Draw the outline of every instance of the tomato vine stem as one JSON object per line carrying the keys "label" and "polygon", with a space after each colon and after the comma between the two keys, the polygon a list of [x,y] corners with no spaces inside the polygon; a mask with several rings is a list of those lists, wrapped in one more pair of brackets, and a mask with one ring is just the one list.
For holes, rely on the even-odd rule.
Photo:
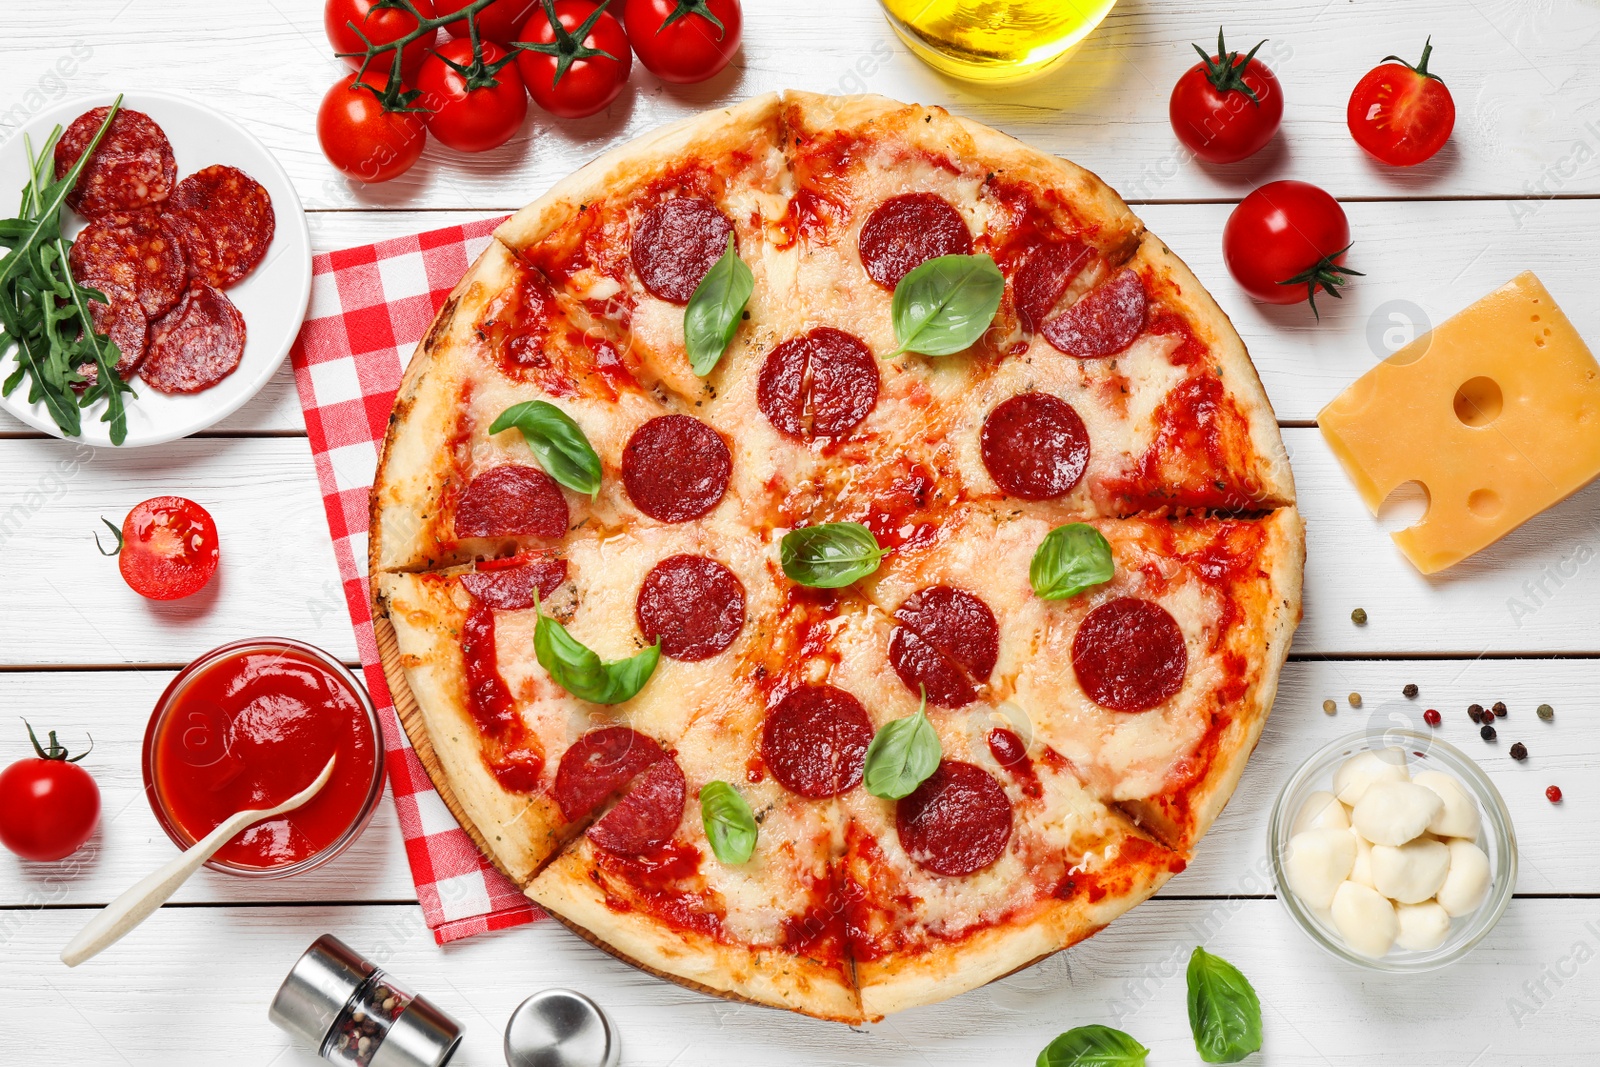
{"label": "tomato vine stem", "polygon": [[[466,17],[473,49],[473,61],[463,66],[444,60],[448,65],[468,79],[468,90],[496,85],[493,76],[515,53],[493,64],[484,63],[476,16],[495,0],[472,0],[466,7],[447,15],[431,18],[424,17],[411,0],[378,0],[371,10],[401,10],[413,17],[418,24],[404,36],[383,44],[374,44],[354,21],[346,23],[366,47],[364,51],[336,53],[339,58],[362,58],[354,85],[374,94],[385,111],[404,113],[432,113],[429,107],[412,105],[422,95],[420,90],[405,88],[402,70],[403,51],[406,46]],[[386,86],[382,90],[363,81],[370,65],[386,53],[391,54],[390,69]]]}

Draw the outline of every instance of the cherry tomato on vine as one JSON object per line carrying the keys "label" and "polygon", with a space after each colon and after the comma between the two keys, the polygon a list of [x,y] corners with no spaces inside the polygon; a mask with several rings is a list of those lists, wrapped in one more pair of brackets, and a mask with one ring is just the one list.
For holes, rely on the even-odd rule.
{"label": "cherry tomato on vine", "polygon": [[1272,304],[1292,304],[1306,299],[1316,313],[1315,296],[1319,289],[1335,297],[1341,297],[1340,287],[1362,273],[1341,265],[1351,243],[1349,224],[1341,205],[1325,191],[1304,181],[1282,180],[1263,185],[1247,196],[1231,213],[1223,232],[1223,254],[1231,274],[1252,297]]}
{"label": "cherry tomato on vine", "polygon": [[[530,17],[538,12],[541,0],[495,0],[478,12],[476,18],[481,39],[505,46],[515,39],[518,31]],[[460,11],[470,4],[473,0],[435,0],[434,5],[439,17],[443,17]],[[469,37],[468,20],[464,18],[446,24],[445,28],[455,37],[465,39]]]}
{"label": "cherry tomato on vine", "polygon": [[527,111],[528,97],[512,56],[494,43],[481,42],[482,63],[475,61],[470,40],[456,39],[441,45],[425,62],[416,81],[422,94],[417,103],[430,111],[425,117],[428,130],[448,147],[465,152],[483,152],[508,142],[521,126]]}
{"label": "cherry tomato on vine", "polygon": [[[327,0],[324,11],[324,26],[329,41],[336,53],[361,53],[368,47],[361,34],[373,45],[385,44],[401,39],[419,26],[418,20],[409,12],[399,8],[377,7],[379,0]],[[406,77],[413,77],[438,37],[437,30],[426,33],[402,49],[402,70]],[[431,0],[412,0],[413,7],[426,19],[432,19],[435,14]],[[386,54],[375,59],[373,65],[389,73],[392,57]],[[360,56],[345,55],[346,62],[359,69],[362,61]]]}
{"label": "cherry tomato on vine", "polygon": [[1169,103],[1169,120],[1180,141],[1203,160],[1213,163],[1233,163],[1254,154],[1267,144],[1280,124],[1284,103],[1283,92],[1275,75],[1264,63],[1254,58],[1264,39],[1242,57],[1238,52],[1227,52],[1220,28],[1216,55],[1210,57],[1197,45],[1193,46],[1203,60],[1189,69],[1175,84]]}
{"label": "cherry tomato on vine", "polygon": [[89,751],[73,757],[57,741],[55,731],[50,731],[48,746],[41,747],[30,725],[26,728],[36,756],[21,759],[0,772],[0,843],[23,859],[49,863],[67,857],[83,845],[92,834],[100,814],[101,803],[99,789],[93,778],[78,763]]}
{"label": "cherry tomato on vine", "polygon": [[629,0],[623,19],[628,38],[643,65],[663,81],[675,83],[693,83],[706,80],[721,71],[739,48],[742,26],[742,11],[739,0]]}
{"label": "cherry tomato on vine", "polygon": [[363,87],[356,87],[356,74],[345,77],[331,87],[319,107],[317,119],[318,140],[325,156],[334,167],[350,178],[367,183],[386,182],[407,171],[420,157],[426,141],[426,132],[422,114],[415,112],[390,112],[383,108],[379,98],[388,84],[388,73],[369,70],[363,80]]}
{"label": "cherry tomato on vine", "polygon": [[212,517],[199,505],[183,497],[165,496],[142,501],[128,513],[120,529],[111,527],[116,536],[116,551],[102,553],[118,555],[120,573],[130,588],[150,600],[171,600],[190,596],[205,586],[216,570],[219,556],[218,534]]}
{"label": "cherry tomato on vine", "polygon": [[522,26],[518,39],[517,67],[530,95],[539,106],[557,117],[578,118],[595,114],[610,104],[620,93],[631,72],[632,53],[621,25],[604,6],[584,0],[554,0],[547,10],[540,10]]}
{"label": "cherry tomato on vine", "polygon": [[1439,151],[1453,130],[1455,111],[1452,95],[1441,79],[1427,69],[1431,50],[1431,38],[1427,39],[1420,62],[1415,67],[1393,54],[1363,77],[1352,92],[1347,110],[1347,123],[1353,138],[1363,149],[1385,164],[1410,167],[1429,159]]}

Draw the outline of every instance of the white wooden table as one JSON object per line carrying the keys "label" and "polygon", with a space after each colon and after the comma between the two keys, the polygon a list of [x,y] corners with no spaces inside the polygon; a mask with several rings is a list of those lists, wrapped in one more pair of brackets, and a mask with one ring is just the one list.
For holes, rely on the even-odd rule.
{"label": "white wooden table", "polygon": [[[1058,1031],[1097,1021],[1124,1028],[1154,1050],[1151,1064],[1197,1063],[1186,1022],[1182,965],[1197,942],[1239,964],[1263,997],[1267,1062],[1278,1064],[1578,1064],[1600,1057],[1600,799],[1598,484],[1437,579],[1419,578],[1387,540],[1408,511],[1371,520],[1312,425],[1318,408],[1389,349],[1529,267],[1537,271],[1591,343],[1600,343],[1593,251],[1600,228],[1600,7],[1568,0],[1341,0],[1124,0],[1066,70],[1019,89],[975,89],[940,78],[908,55],[868,0],[746,0],[745,48],[730,70],[702,87],[666,88],[636,65],[633,92],[602,117],[556,125],[537,112],[508,147],[473,158],[432,147],[410,175],[370,190],[343,182],[321,157],[312,128],[317,101],[342,68],[328,53],[315,0],[71,0],[8,6],[0,88],[0,139],[46,104],[80,93],[144,89],[196,94],[244,123],[271,147],[296,180],[320,251],[516,209],[604,147],[700,107],[786,86],[941,103],[1073,159],[1104,176],[1212,289],[1247,341],[1284,425],[1310,532],[1305,614],[1272,719],[1235,796],[1190,868],[1157,897],[1085,944],[977,992],[854,1030],[692,994],[616,963],[549,921],[437,949],[422,924],[390,805],[348,854],[316,874],[283,882],[245,882],[205,871],[127,941],[74,972],[56,962],[59,948],[99,905],[172,854],[141,793],[137,754],[149,709],[174,670],[204,650],[236,638],[278,633],[356,656],[288,366],[256,400],[212,433],[157,449],[89,452],[0,421],[0,588],[7,589],[0,671],[0,764],[23,755],[18,714],[98,743],[89,764],[104,791],[104,822],[89,846],[65,865],[28,865],[0,852],[0,1065],[317,1063],[266,1022],[265,1006],[289,965],[316,935],[333,931],[460,1016],[469,1031],[457,1064],[498,1065],[504,1020],[520,998],[550,985],[576,986],[601,1000],[622,1030],[625,1064],[1027,1065]],[[1444,736],[1480,759],[1511,805],[1522,847],[1518,896],[1495,932],[1466,960],[1428,977],[1380,977],[1330,961],[1292,927],[1265,873],[1264,827],[1271,799],[1295,763],[1328,738],[1369,725],[1417,724],[1425,706],[1445,714]],[[1221,264],[1219,232],[1232,203],[1262,180],[1314,180],[1345,202],[1356,238],[1350,264],[1366,273],[1315,322],[1304,308],[1259,307],[1241,294]],[[1282,134],[1259,160],[1214,170],[1186,161],[1167,126],[1167,92],[1221,21],[1243,46],[1261,38],[1288,95]],[[153,606],[128,591],[91,541],[99,518],[166,491],[201,499],[219,522],[225,558],[215,588],[192,603]],[[1345,99],[1358,77],[1389,51],[1416,57],[1427,34],[1460,110],[1455,134],[1438,158],[1409,172],[1385,171],[1365,158],[1344,129]],[[1463,709],[1500,699],[1513,709],[1496,747],[1478,741]],[[1505,752],[1519,738],[1532,754],[1518,765]],[[1559,808],[1542,796],[1553,781],[1567,793]],[[1534,718],[1541,701],[1558,709],[1553,725]]]}

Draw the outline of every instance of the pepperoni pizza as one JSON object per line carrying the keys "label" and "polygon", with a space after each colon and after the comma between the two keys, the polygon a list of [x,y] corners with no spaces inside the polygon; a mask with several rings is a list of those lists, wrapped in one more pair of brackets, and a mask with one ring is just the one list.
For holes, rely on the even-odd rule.
{"label": "pepperoni pizza", "polygon": [[[1187,268],[1094,175],[939,109],[788,92],[706,115],[605,155],[510,219],[454,292],[412,361],[396,404],[373,494],[371,563],[379,612],[396,631],[396,676],[415,698],[446,785],[498,865],[550,912],[610,952],[695,987],[841,1021],[869,1019],[968,990],[1091,935],[1179,872],[1231,793],[1265,721],[1300,608],[1303,531],[1275,418],[1239,337]],[[910,270],[944,255],[990,257],[1005,281],[993,323],[967,350],[939,357],[896,353],[892,295]],[[887,553],[875,571],[840,589],[800,584],[783,569],[779,542],[796,528],[859,522]],[[695,374],[685,350],[685,306],[731,244],[754,284],[731,344],[705,378]],[[576,697],[535,654],[542,617],[607,664],[659,648],[660,660],[636,694],[611,704]],[[529,400],[548,401],[574,422],[600,459],[598,491],[565,489],[516,429],[490,432],[503,411]],[[1091,525],[1109,547],[1112,577],[1062,600],[1036,595],[1029,567],[1047,534],[1072,522]],[[868,749],[888,724],[917,714],[922,699],[940,751],[930,773],[897,801],[868,790]],[[719,860],[699,798],[709,782],[730,784],[754,814],[755,844],[748,860]]]}

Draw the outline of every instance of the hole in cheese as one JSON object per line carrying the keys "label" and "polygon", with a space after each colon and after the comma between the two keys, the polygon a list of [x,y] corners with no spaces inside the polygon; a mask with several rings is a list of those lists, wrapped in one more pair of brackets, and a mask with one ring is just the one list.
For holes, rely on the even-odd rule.
{"label": "hole in cheese", "polygon": [[1428,511],[1431,501],[1427,487],[1419,481],[1413,480],[1398,485],[1384,500],[1377,511],[1376,518],[1381,528],[1390,533],[1410,527],[1422,521]]}
{"label": "hole in cheese", "polygon": [[1475,427],[1487,426],[1500,416],[1503,406],[1503,396],[1500,388],[1494,380],[1485,376],[1477,376],[1463,383],[1455,393],[1453,403],[1456,416],[1465,425]]}
{"label": "hole in cheese", "polygon": [[1480,518],[1491,519],[1497,516],[1502,509],[1502,502],[1498,493],[1491,489],[1479,488],[1468,495],[1467,506],[1472,513]]}

